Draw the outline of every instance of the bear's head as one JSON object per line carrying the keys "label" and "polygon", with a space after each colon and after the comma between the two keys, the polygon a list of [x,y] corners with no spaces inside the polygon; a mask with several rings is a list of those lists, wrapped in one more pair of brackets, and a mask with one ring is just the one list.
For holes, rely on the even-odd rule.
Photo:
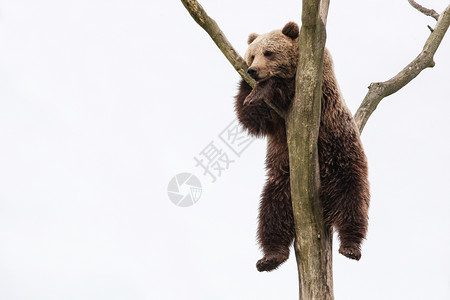
{"label": "bear's head", "polygon": [[299,28],[297,24],[293,22],[288,22],[282,30],[277,30],[267,33],[259,35],[254,33],[249,35],[248,42],[248,48],[245,54],[245,61],[249,67],[248,74],[257,81],[262,81],[272,77],[291,78],[295,76],[298,57],[298,44]]}

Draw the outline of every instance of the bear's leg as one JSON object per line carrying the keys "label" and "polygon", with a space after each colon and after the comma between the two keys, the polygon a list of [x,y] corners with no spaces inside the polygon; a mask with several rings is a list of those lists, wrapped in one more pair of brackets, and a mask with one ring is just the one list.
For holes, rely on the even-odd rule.
{"label": "bear's leg", "polygon": [[289,248],[294,238],[295,234],[294,224],[290,192],[289,174],[285,173],[274,175],[269,172],[267,181],[263,191],[260,205],[259,216],[258,239],[264,254],[263,258],[259,260],[256,265],[259,272],[275,270],[281,264],[289,258]]}
{"label": "bear's leg", "polygon": [[[352,259],[359,260],[361,256],[361,244],[366,235],[368,224],[368,211],[370,198],[367,163],[359,137],[359,133],[353,123],[351,124],[341,123],[336,126],[341,126],[337,134],[328,133],[326,128],[323,128],[321,133],[319,133],[319,141],[318,145],[319,155],[321,184],[320,193],[324,215],[324,219],[338,231],[340,242],[339,252],[345,256]],[[351,114],[341,116],[340,120],[351,120]]]}
{"label": "bear's leg", "polygon": [[333,192],[335,193],[331,199],[332,204],[324,204],[324,208],[325,218],[329,220],[338,232],[340,243],[339,253],[349,258],[357,260],[361,259],[361,244],[366,235],[368,224],[368,212],[369,196],[368,185],[363,178],[356,176],[352,180],[346,181],[341,178],[340,182],[331,186],[340,186],[345,188]]}

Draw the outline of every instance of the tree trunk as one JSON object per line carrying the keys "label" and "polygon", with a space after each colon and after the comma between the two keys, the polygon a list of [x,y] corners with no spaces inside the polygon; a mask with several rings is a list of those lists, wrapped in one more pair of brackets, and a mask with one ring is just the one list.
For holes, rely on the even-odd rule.
{"label": "tree trunk", "polygon": [[296,78],[296,88],[295,97],[286,119],[287,135],[289,151],[291,195],[295,222],[296,238],[294,244],[298,268],[299,277],[300,299],[305,300],[313,299],[322,300],[333,299],[332,260],[332,229],[324,225],[319,196],[319,189],[320,181],[317,144],[320,121],[320,113],[322,90],[322,70],[324,50],[326,35],[325,29],[328,1],[312,0],[303,0],[302,23],[299,40],[299,60]]}

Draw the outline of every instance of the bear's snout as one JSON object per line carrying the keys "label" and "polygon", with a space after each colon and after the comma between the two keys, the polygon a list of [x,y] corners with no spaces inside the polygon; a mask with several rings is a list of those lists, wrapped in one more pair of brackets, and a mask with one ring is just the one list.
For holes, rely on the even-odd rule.
{"label": "bear's snout", "polygon": [[258,78],[258,70],[256,68],[252,67],[250,67],[247,71],[247,72],[253,79],[257,80]]}

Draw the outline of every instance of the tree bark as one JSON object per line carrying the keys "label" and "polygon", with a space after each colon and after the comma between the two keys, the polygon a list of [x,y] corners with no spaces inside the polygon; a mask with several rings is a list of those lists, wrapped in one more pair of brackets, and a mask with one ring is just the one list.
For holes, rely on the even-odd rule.
{"label": "tree bark", "polygon": [[432,9],[428,9],[422,6],[413,0],[408,0],[409,3],[415,8],[424,14],[432,17],[436,20],[438,20],[439,16],[439,15],[436,11]]}
{"label": "tree bark", "polygon": [[303,0],[302,23],[299,40],[299,60],[296,78],[296,90],[294,99],[286,120],[287,135],[289,152],[291,195],[294,214],[296,237],[294,244],[299,276],[300,299],[319,299],[324,300],[333,299],[332,260],[332,236],[331,229],[324,225],[319,197],[319,189],[320,181],[317,144],[320,121],[320,113],[322,90],[322,70],[324,49],[326,37],[325,26],[328,8],[328,1],[312,0]]}

